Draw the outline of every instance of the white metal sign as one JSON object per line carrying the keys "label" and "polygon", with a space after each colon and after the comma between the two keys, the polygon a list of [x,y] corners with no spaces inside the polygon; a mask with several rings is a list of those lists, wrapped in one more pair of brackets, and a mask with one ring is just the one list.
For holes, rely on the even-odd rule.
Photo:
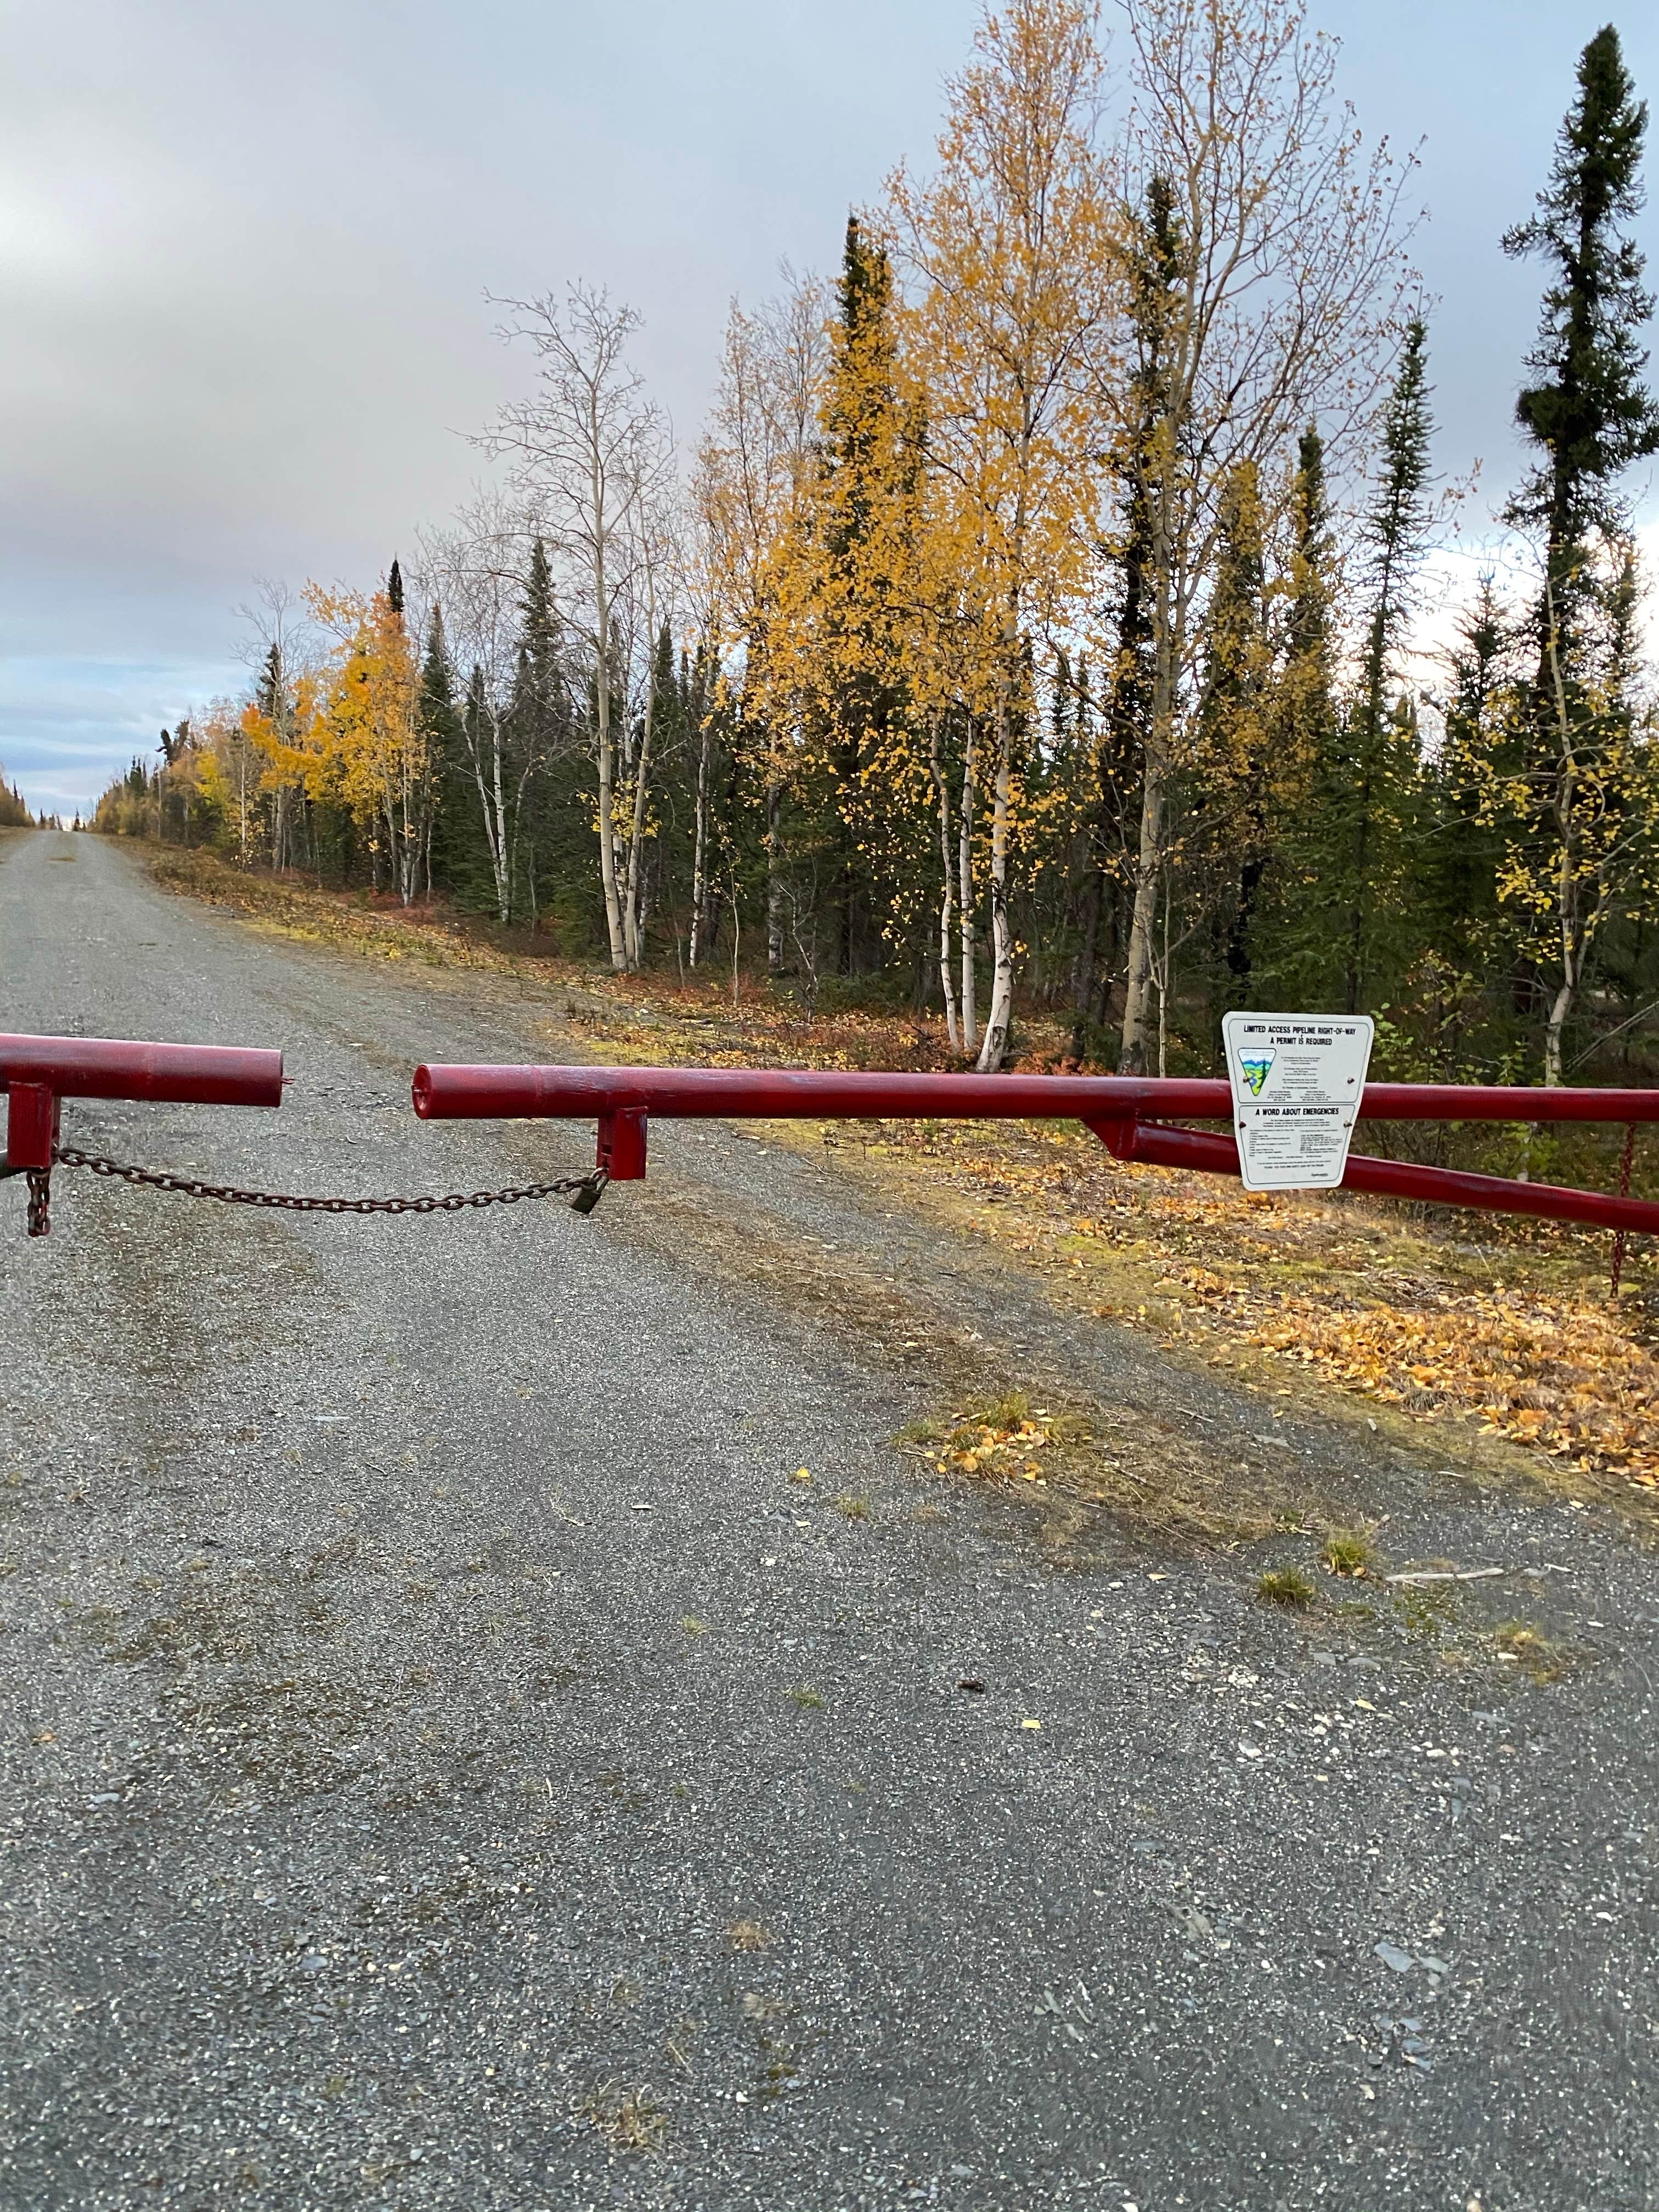
{"label": "white metal sign", "polygon": [[1344,1176],[1354,1121],[1361,1103],[1374,1032],[1372,1018],[1231,1012],[1223,1017],[1223,1031],[1243,1182],[1251,1191],[1335,1188]]}

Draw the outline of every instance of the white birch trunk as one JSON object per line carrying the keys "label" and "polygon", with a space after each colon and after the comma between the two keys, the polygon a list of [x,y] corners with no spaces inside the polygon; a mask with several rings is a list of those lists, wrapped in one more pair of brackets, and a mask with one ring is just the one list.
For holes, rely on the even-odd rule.
{"label": "white birch trunk", "polygon": [[932,769],[938,795],[942,878],[942,890],[939,919],[939,972],[949,1047],[953,1055],[962,1049],[951,969],[953,952],[951,925],[954,913],[953,874],[949,790],[939,754],[938,716],[930,724],[930,744]]}
{"label": "white birch trunk", "polygon": [[971,715],[968,719],[958,824],[958,917],[960,935],[962,1049],[965,1052],[975,1051],[978,1041],[974,933],[975,906],[972,840],[977,761],[977,724]]}
{"label": "white birch trunk", "polygon": [[704,916],[708,901],[707,854],[708,787],[712,739],[709,719],[705,717],[702,731],[696,793],[692,897],[688,964],[694,970],[697,968],[702,944]]}
{"label": "white birch trunk", "polygon": [[997,707],[997,764],[994,792],[989,899],[993,960],[992,998],[977,1064],[979,1073],[994,1073],[1000,1069],[1006,1055],[1012,1019],[1013,951],[1007,900],[1008,856],[1012,813],[1012,720],[1005,688]]}

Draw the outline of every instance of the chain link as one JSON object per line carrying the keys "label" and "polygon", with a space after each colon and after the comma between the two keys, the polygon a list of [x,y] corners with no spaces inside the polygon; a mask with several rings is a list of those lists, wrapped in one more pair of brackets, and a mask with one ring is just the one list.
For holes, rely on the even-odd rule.
{"label": "chain link", "polygon": [[[360,1198],[303,1196],[213,1184],[163,1171],[156,1171],[65,1147],[56,1151],[56,1164],[87,1169],[96,1176],[193,1197],[266,1209],[337,1214],[422,1214],[514,1204],[528,1200],[568,1196],[576,1212],[591,1212],[609,1181],[605,1170],[545,1183],[489,1191],[408,1197]],[[40,1237],[49,1233],[49,1170],[29,1170],[28,1234]]]}

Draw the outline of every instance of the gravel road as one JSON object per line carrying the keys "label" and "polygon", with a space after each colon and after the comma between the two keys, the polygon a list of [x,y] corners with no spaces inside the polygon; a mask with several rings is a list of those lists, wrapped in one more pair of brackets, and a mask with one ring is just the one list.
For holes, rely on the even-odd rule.
{"label": "gravel road", "polygon": [[[891,1440],[939,1397],[933,1329],[1054,1371],[1070,1363],[1127,1422],[1225,1440],[1261,1427],[1261,1407],[1103,1325],[1056,1322],[1036,1291],[894,1218],[837,1170],[713,1125],[653,1133],[653,1176],[581,1219],[556,1205],[400,1220],[259,1215],[58,1174],[52,1238],[26,1242],[21,1181],[0,1186],[1,2206],[444,2209],[444,2212],[939,2207],[1612,2212],[1656,2202],[1655,1568],[1607,1513],[1556,1498],[1482,1492],[1340,1421],[1288,1423],[1284,1443],[1353,1499],[1395,1513],[1390,1550],[1510,1567],[1492,1607],[1532,1619],[1574,1656],[1562,1680],[1536,1684],[1468,1632],[1272,1614],[1252,1600],[1256,1553],[1156,1553],[1126,1526],[1056,1551],[1034,1509],[940,1481]],[[0,1029],[282,1045],[292,1084],[280,1113],[71,1104],[64,1141],[236,1183],[366,1193],[479,1188],[586,1165],[591,1130],[417,1124],[406,1103],[416,1060],[553,1054],[563,1008],[513,981],[352,960],[161,896],[132,854],[84,836],[0,838]],[[848,1255],[840,1301],[819,1295],[834,1255]]]}

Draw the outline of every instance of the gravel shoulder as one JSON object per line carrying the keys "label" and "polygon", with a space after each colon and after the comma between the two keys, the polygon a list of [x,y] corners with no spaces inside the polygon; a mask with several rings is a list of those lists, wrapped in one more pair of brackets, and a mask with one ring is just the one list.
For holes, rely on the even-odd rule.
{"label": "gravel shoulder", "polygon": [[[555,1207],[397,1221],[261,1216],[58,1176],[52,1239],[26,1243],[17,1185],[0,1186],[0,1654],[5,1684],[0,2203],[35,2206],[795,2207],[977,2206],[1638,2208],[1655,2197],[1652,1695],[1659,1607],[1644,1548],[1617,1519],[1305,1401],[1284,1407],[1044,1297],[1018,1273],[896,1203],[883,1181],[714,1124],[653,1132],[653,1176],[581,1219]],[[129,854],[86,836],[0,840],[0,1020],[7,1028],[282,1044],[294,1082],[280,1114],[88,1105],[66,1109],[68,1141],[237,1183],[368,1192],[483,1188],[588,1164],[589,1130],[418,1125],[405,1103],[416,1059],[581,1055],[562,1008],[505,977],[386,967],[284,943],[157,892]],[[1122,1480],[991,1486],[940,1474],[894,1438],[983,1385],[1088,1408],[1091,1454]],[[1227,1510],[1246,1488],[1285,1519],[1387,1517],[1390,1555],[1506,1566],[1500,1582],[1376,1594],[1334,1586],[1305,1619],[1256,1604],[1255,1576],[1298,1540],[1237,1534]],[[1499,1632],[1520,1619],[1537,1641],[1506,1657]]]}

